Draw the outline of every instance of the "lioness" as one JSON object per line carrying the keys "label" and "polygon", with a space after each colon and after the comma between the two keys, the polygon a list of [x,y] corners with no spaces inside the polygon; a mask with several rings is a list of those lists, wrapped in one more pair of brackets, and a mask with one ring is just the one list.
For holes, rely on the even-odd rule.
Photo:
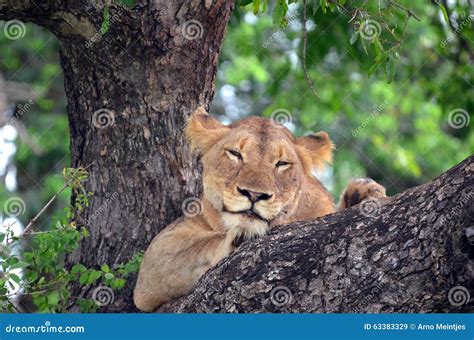
{"label": "lioness", "polygon": [[[202,107],[192,114],[186,129],[186,134],[193,148],[199,150],[202,154],[204,194],[201,203],[201,213],[193,217],[181,217],[168,226],[155,237],[145,253],[134,292],[134,303],[142,311],[153,311],[161,304],[188,293],[204,273],[233,251],[242,241],[264,235],[272,227],[296,221],[312,219],[337,211],[332,197],[311,173],[332,160],[333,145],[327,133],[321,132],[305,137],[294,137],[290,131],[273,120],[256,117],[250,117],[226,126],[208,114]],[[373,180],[353,180],[341,197],[339,208],[343,209],[359,203],[365,198],[371,196],[385,196],[385,189]]]}

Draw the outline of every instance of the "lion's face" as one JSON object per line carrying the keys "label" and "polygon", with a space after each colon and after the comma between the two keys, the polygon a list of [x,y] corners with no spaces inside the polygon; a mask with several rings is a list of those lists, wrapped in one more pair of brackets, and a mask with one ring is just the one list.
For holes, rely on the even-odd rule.
{"label": "lion's face", "polygon": [[187,133],[193,145],[202,151],[204,196],[220,214],[225,227],[252,228],[254,232],[263,234],[269,225],[283,214],[290,213],[301,187],[305,182],[305,176],[309,176],[312,168],[330,160],[332,145],[326,133],[321,133],[307,137],[295,138],[287,128],[269,119],[251,117],[228,126],[223,125],[202,111],[192,116],[187,129]]}

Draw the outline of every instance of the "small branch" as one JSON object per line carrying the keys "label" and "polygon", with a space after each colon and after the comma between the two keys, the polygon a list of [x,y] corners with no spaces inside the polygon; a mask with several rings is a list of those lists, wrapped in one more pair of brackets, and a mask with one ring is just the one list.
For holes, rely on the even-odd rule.
{"label": "small branch", "polygon": [[33,225],[36,221],[46,210],[53,202],[58,196],[60,194],[67,188],[70,183],[70,181],[66,183],[65,183],[61,189],[55,193],[42,209],[38,212],[36,216],[32,219],[30,221],[26,227],[21,235],[22,236],[27,236],[29,230]]}
{"label": "small branch", "polygon": [[313,82],[309,76],[306,65],[307,42],[307,30],[306,26],[307,16],[307,9],[306,0],[303,0],[303,53],[302,57],[303,61],[303,69],[305,76],[307,82],[316,98],[319,100],[320,98],[313,85]]}

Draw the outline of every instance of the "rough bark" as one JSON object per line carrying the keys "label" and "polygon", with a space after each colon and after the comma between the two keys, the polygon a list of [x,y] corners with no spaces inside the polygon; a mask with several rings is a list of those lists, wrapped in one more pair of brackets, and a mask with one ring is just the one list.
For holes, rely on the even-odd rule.
{"label": "rough bark", "polygon": [[[110,24],[108,30],[100,30],[103,21],[104,1],[93,2],[47,1],[39,5],[27,0],[18,1],[0,0],[0,19],[18,19],[33,22],[49,29],[58,36],[60,43],[60,60],[64,72],[71,137],[72,167],[86,166],[91,174],[85,188],[93,193],[88,209],[76,217],[78,225],[87,225],[91,235],[83,241],[78,252],[68,258],[68,263],[80,262],[89,267],[126,262],[137,251],[144,250],[158,232],[181,214],[183,199],[200,194],[200,171],[198,161],[189,154],[183,135],[183,128],[189,113],[200,105],[207,106],[213,95],[217,61],[227,22],[233,8],[232,0],[172,0],[138,1],[133,9],[114,4],[110,5]],[[115,291],[115,301],[101,311],[134,311],[131,292],[135,278],[127,278],[128,286],[122,291]],[[94,287],[78,287],[74,289],[73,296],[89,298]]]}
{"label": "rough bark", "polygon": [[277,227],[268,235],[258,240],[245,243],[215,268],[204,275],[195,288],[189,295],[161,307],[158,312],[314,312],[318,313],[361,312],[474,312],[474,303],[467,297],[474,294],[474,156],[472,156],[431,182],[382,201],[370,207],[362,205],[312,221]]}

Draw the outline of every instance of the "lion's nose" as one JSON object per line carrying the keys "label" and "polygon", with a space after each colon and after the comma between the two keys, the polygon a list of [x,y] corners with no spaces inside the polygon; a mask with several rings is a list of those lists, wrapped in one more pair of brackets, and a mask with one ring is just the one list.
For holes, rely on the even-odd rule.
{"label": "lion's nose", "polygon": [[271,198],[272,196],[271,194],[258,192],[253,191],[237,187],[238,191],[241,195],[246,196],[252,203],[256,203],[258,201],[263,200],[267,200]]}

